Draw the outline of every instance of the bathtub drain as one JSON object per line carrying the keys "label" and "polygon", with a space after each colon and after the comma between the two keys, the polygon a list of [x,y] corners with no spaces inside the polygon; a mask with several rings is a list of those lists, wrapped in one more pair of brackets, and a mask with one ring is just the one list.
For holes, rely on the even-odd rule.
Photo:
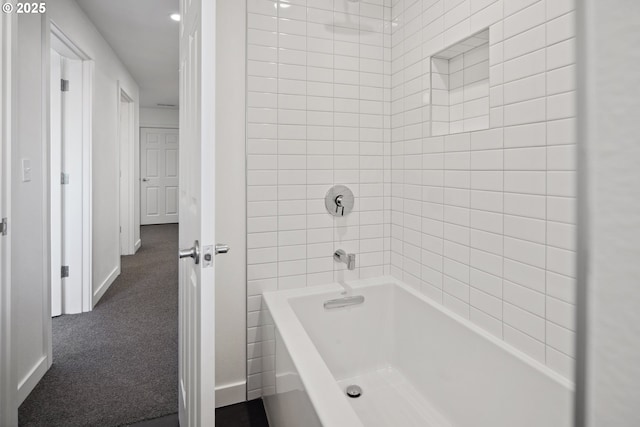
{"label": "bathtub drain", "polygon": [[346,393],[348,397],[352,398],[356,398],[360,397],[362,393],[362,388],[357,385],[351,385],[346,388]]}

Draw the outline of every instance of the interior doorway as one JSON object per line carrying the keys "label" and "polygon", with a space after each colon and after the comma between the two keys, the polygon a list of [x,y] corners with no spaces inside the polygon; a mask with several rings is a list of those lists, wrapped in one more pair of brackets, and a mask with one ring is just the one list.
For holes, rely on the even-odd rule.
{"label": "interior doorway", "polygon": [[178,155],[179,143],[179,129],[159,128],[141,128],[140,166],[141,172],[140,192],[141,196],[141,225],[178,223],[179,181],[179,159]]}
{"label": "interior doorway", "polygon": [[50,185],[51,197],[50,208],[51,230],[51,315],[71,314],[89,311],[93,308],[91,286],[91,166],[91,84],[93,64],[85,54],[52,23],[51,29],[50,84]]}

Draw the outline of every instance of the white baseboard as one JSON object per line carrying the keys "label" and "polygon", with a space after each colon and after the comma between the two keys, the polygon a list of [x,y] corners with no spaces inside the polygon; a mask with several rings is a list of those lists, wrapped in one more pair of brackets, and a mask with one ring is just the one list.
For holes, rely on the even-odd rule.
{"label": "white baseboard", "polygon": [[93,297],[92,306],[94,307],[115,280],[120,274],[120,267],[118,264],[114,269],[108,276],[93,293]]}
{"label": "white baseboard", "polygon": [[141,239],[138,239],[135,244],[134,247],[134,254],[136,253],[141,246]]}
{"label": "white baseboard", "polygon": [[46,373],[49,367],[47,356],[43,355],[25,377],[19,382],[17,396],[18,401],[17,403],[19,407],[27,397]]}
{"label": "white baseboard", "polygon": [[220,386],[216,386],[215,390],[216,402],[215,407],[217,408],[237,403],[246,401],[246,381],[243,380],[239,382],[227,384]]}
{"label": "white baseboard", "polygon": [[247,400],[249,401],[257,399],[260,399],[262,396],[262,390],[261,388],[259,389],[251,390],[247,392]]}

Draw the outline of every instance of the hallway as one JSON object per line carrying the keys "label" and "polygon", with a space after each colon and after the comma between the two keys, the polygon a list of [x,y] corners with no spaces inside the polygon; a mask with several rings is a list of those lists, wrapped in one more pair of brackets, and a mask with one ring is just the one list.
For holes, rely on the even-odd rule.
{"label": "hallway", "polygon": [[177,412],[178,328],[178,307],[177,258],[178,224],[145,226],[141,228],[142,246],[135,255],[122,257],[122,272],[92,312],[75,315],[64,315],[53,319],[53,366],[19,408],[19,426],[116,426],[158,417]]}

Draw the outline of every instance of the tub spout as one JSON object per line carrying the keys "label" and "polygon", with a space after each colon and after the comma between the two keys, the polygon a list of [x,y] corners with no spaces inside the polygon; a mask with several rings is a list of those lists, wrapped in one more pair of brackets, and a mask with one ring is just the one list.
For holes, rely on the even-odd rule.
{"label": "tub spout", "polygon": [[335,261],[338,262],[345,263],[348,270],[355,270],[356,262],[356,255],[353,253],[347,254],[343,249],[339,249],[335,251],[333,256]]}
{"label": "tub spout", "polygon": [[348,270],[355,270],[356,259],[356,255],[353,253],[347,255],[347,266]]}

